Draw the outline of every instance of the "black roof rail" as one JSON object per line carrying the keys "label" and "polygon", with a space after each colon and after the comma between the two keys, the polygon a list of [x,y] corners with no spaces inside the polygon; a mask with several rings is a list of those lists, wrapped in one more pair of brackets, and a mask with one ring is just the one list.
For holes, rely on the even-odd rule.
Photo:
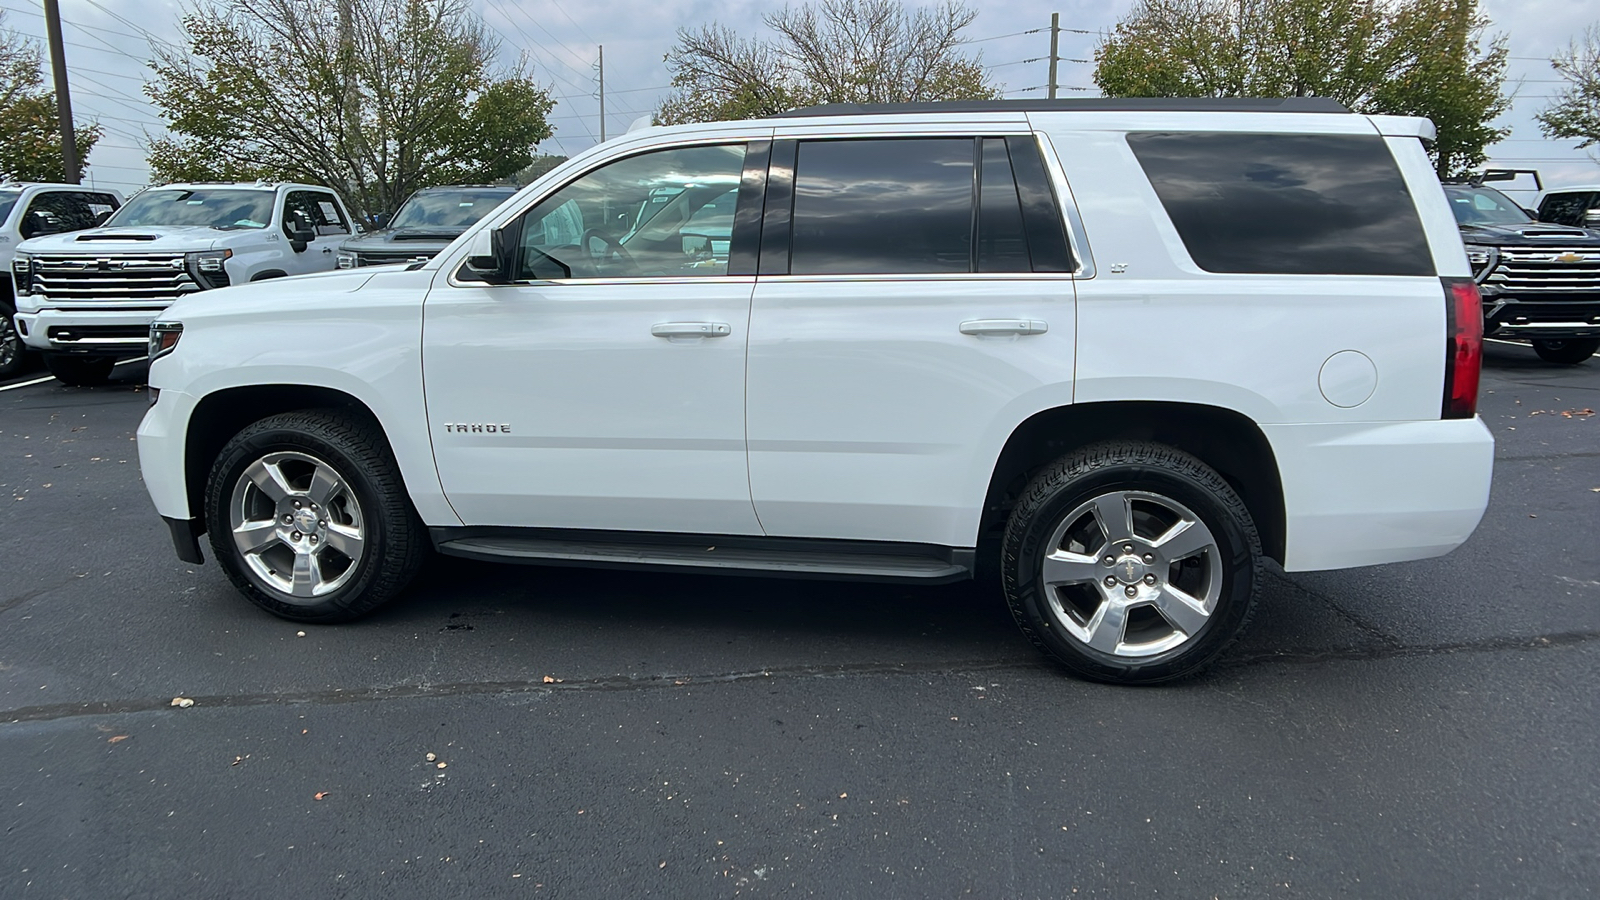
{"label": "black roof rail", "polygon": [[916,113],[1045,112],[1068,111],[1132,111],[1155,112],[1185,111],[1314,113],[1345,114],[1352,112],[1338,101],[1324,97],[1295,97],[1291,98],[1092,98],[942,101],[875,104],[837,103],[800,108],[764,118],[808,117]]}

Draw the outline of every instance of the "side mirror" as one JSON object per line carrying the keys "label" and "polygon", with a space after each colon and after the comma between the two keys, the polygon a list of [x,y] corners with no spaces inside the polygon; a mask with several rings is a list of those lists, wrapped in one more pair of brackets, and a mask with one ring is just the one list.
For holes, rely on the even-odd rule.
{"label": "side mirror", "polygon": [[482,229],[474,233],[468,243],[468,251],[463,270],[467,277],[491,284],[509,284],[526,277],[543,280],[571,277],[571,268],[534,247],[525,248],[527,259],[519,266],[519,247],[522,223],[519,219],[500,228]]}
{"label": "side mirror", "polygon": [[683,255],[697,261],[712,258],[712,242],[710,237],[697,234],[682,234],[681,238]]}
{"label": "side mirror", "polygon": [[314,226],[302,219],[296,219],[292,224],[289,236],[291,247],[296,253],[304,252],[317,236]]}
{"label": "side mirror", "polygon": [[40,210],[34,210],[28,214],[22,223],[20,229],[23,239],[60,233],[62,229],[55,218]]}
{"label": "side mirror", "polygon": [[1600,208],[1592,208],[1585,211],[1583,218],[1586,227],[1600,227]]}

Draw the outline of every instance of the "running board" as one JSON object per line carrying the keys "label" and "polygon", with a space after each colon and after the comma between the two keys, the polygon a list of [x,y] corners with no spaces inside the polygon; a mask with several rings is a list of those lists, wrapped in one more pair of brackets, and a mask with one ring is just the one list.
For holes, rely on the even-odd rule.
{"label": "running board", "polygon": [[912,581],[929,584],[971,579],[976,551],[930,545],[717,535],[675,535],[648,533],[501,528],[430,528],[430,534],[437,550],[444,554],[488,561],[608,568],[633,568],[661,571],[691,571],[738,575],[872,581]]}

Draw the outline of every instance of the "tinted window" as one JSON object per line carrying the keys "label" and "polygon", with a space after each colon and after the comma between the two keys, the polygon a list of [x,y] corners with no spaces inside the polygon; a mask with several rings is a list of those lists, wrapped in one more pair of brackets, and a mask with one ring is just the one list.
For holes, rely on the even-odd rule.
{"label": "tinted window", "polygon": [[1542,202],[1539,209],[1539,217],[1542,221],[1572,226],[1581,226],[1585,224],[1585,212],[1592,208],[1600,207],[1600,194],[1582,191],[1550,194]]}
{"label": "tinted window", "polygon": [[1422,227],[1395,160],[1382,139],[1376,136],[1201,133],[1136,133],[1127,139],[1195,263],[1211,273],[1433,275],[1435,270]]}
{"label": "tinted window", "polygon": [[1025,272],[1032,271],[1024,229],[1021,203],[1004,139],[991,138],[982,140],[980,183],[980,207],[977,259],[979,272]]}
{"label": "tinted window", "polygon": [[98,212],[109,212],[113,207],[92,200],[100,195],[63,191],[50,191],[37,194],[29,204],[20,225],[20,232],[24,238],[31,236],[75,231],[95,227]]}
{"label": "tinted window", "polygon": [[795,171],[790,274],[902,274],[971,272],[973,214],[974,142],[970,139],[898,139],[800,142]]}
{"label": "tinted window", "polygon": [[154,189],[141,193],[129,201],[107,224],[121,226],[172,226],[191,225],[221,228],[265,228],[270,221],[275,193],[269,190],[211,189]]}
{"label": "tinted window", "polygon": [[733,218],[746,155],[744,143],[667,149],[626,158],[589,172],[541,201],[521,218],[521,279],[662,276],[717,276],[727,274]]}

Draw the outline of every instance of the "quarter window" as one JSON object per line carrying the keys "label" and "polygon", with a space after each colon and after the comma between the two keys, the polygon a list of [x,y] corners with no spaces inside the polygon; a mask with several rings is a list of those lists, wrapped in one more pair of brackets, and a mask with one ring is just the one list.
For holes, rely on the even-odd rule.
{"label": "quarter window", "polygon": [[518,279],[641,277],[707,277],[727,275],[735,208],[746,154],[745,143],[667,149],[622,159],[585,174],[540,202],[520,218]]}
{"label": "quarter window", "polygon": [[1218,133],[1132,133],[1126,138],[1195,263],[1204,270],[1222,273],[1404,275],[1435,275],[1431,254],[1413,200],[1386,144],[1379,136]]}

